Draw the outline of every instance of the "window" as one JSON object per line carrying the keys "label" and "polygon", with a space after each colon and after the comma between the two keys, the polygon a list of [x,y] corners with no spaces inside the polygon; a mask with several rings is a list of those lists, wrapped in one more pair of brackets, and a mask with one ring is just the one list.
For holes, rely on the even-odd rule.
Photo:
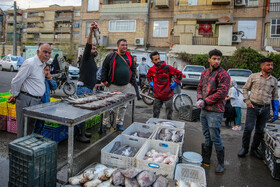
{"label": "window", "polygon": [[188,0],[188,5],[190,6],[197,5],[197,0]]}
{"label": "window", "polygon": [[248,6],[258,6],[258,0],[248,0]]}
{"label": "window", "polygon": [[241,38],[246,39],[256,39],[256,35],[257,21],[238,21],[238,31],[242,31],[244,32],[244,36]]}
{"label": "window", "polygon": [[99,0],[88,0],[88,4],[87,11],[98,11],[99,9]]}
{"label": "window", "polygon": [[113,20],[109,22],[109,32],[135,32],[136,30],[136,20]]}
{"label": "window", "polygon": [[79,21],[76,21],[75,24],[75,28],[79,28]]}
{"label": "window", "polygon": [[74,32],[74,37],[72,38],[76,39],[79,39],[79,32]]}
{"label": "window", "polygon": [[168,37],[168,21],[154,21],[153,28],[153,37]]}
{"label": "window", "polygon": [[90,22],[86,23],[86,37],[88,37],[90,29],[90,27],[92,23],[93,22]]}
{"label": "window", "polygon": [[272,19],[271,22],[271,37],[280,37],[280,19]]}
{"label": "window", "polygon": [[75,10],[75,15],[76,17],[80,16],[80,10]]}
{"label": "window", "polygon": [[24,19],[27,19],[27,13],[24,13]]}

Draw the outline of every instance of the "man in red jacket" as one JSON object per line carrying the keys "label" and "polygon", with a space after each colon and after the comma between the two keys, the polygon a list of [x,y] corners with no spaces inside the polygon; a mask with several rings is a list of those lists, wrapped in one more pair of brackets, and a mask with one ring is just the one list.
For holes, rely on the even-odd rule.
{"label": "man in red jacket", "polygon": [[225,111],[225,98],[228,92],[230,84],[230,77],[227,72],[222,68],[220,66],[222,54],[220,50],[214,49],[209,52],[209,56],[208,61],[210,67],[202,72],[200,82],[197,89],[197,107],[202,108],[201,112],[200,119],[202,125],[202,129],[205,139],[205,143],[202,144],[202,155],[203,159],[202,163],[206,166],[210,166],[210,159],[212,151],[212,145],[214,144],[217,153],[218,165],[216,169],[216,174],[223,174],[224,170],[224,149],[220,134],[220,129],[224,111]]}
{"label": "man in red jacket", "polygon": [[[166,62],[162,61],[160,61],[160,57],[158,52],[157,51],[150,53],[150,57],[154,65],[148,70],[147,77],[149,84],[152,88],[154,92],[154,99],[155,97],[153,108],[153,117],[155,118],[159,118],[160,112],[161,106],[162,108],[163,103],[165,103],[167,119],[172,120],[173,106],[173,91],[174,89],[182,79],[182,72],[171,66],[166,64]],[[175,81],[171,83],[171,79],[173,76],[177,76],[176,77]]]}

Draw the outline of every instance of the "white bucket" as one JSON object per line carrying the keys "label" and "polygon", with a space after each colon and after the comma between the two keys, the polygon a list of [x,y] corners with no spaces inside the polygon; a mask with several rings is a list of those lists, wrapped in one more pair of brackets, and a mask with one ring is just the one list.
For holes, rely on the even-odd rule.
{"label": "white bucket", "polygon": [[202,160],[203,160],[201,155],[197,153],[193,152],[184,152],[182,158],[182,162],[188,164],[196,165],[197,166],[201,166]]}

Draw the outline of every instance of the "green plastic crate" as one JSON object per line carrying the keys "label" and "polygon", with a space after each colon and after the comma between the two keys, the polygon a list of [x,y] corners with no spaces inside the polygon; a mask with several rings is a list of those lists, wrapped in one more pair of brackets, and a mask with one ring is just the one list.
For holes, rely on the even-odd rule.
{"label": "green plastic crate", "polygon": [[5,96],[12,95],[8,92],[4,92],[6,93],[0,93],[0,96]]}
{"label": "green plastic crate", "polygon": [[101,122],[101,115],[100,114],[90,119],[85,122],[86,123],[85,127],[87,128],[85,129],[88,129],[100,124]]}
{"label": "green plastic crate", "polygon": [[45,124],[44,125],[52,127],[60,127],[61,125],[54,123],[46,121],[45,120]]}
{"label": "green plastic crate", "polygon": [[7,98],[2,98],[1,96],[0,100],[0,104],[1,102],[5,102],[9,99]]}

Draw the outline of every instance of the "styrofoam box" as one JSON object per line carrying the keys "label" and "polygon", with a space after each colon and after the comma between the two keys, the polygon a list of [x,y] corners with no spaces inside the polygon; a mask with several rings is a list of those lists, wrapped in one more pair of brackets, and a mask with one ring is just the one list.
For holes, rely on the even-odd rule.
{"label": "styrofoam box", "polygon": [[200,186],[205,187],[206,187],[206,177],[204,168],[202,168],[202,167],[189,164],[177,164],[175,172],[175,176],[174,179],[177,180],[181,180],[185,182],[194,182],[199,184]]}
{"label": "styrofoam box", "polygon": [[[122,135],[128,135],[126,136],[136,137],[131,135],[131,134],[137,131],[143,132],[145,133],[149,132],[152,133],[150,137],[147,139],[151,139],[154,133],[157,131],[158,127],[159,126],[153,125],[149,125],[142,123],[135,122],[131,124],[126,130],[122,132]],[[138,138],[142,138],[144,137],[140,137]]]}
{"label": "styrofoam box", "polygon": [[[167,142],[151,140],[147,140],[146,142],[136,156],[136,167],[141,169],[153,171],[154,173],[155,171],[158,176],[158,174],[167,175],[167,178],[172,179],[173,179],[175,167],[178,160],[179,145],[171,142]],[[175,155],[176,162],[172,165],[166,164],[156,163],[144,160],[145,155],[149,150],[154,149],[158,152],[165,153],[169,152],[174,155]]]}
{"label": "styrofoam box", "polygon": [[[172,142],[178,144],[179,146],[179,151],[178,156],[182,156],[182,152],[184,140],[185,130],[176,128],[169,128],[163,127],[159,127],[155,133],[153,134],[152,138],[153,140],[163,142],[163,140],[157,139],[156,138],[158,133],[160,133],[161,129],[164,128],[171,130],[182,131],[183,133],[182,141],[180,142]],[[167,142],[171,142],[173,141],[169,141]]]}
{"label": "styrofoam box", "polygon": [[[135,159],[137,154],[146,141],[146,139],[134,137],[125,136],[123,135],[119,135],[101,150],[101,163],[106,165],[114,167],[123,168],[135,167]],[[121,146],[122,146],[126,144],[139,149],[137,153],[136,153],[134,157],[128,157],[116,154],[110,153],[111,149],[113,148],[114,144],[116,141],[120,141]]]}
{"label": "styrofoam box", "polygon": [[[185,129],[185,122],[171,120],[156,118],[151,118],[145,123],[148,124],[156,124],[160,122],[169,122],[173,123],[176,127],[174,128]],[[161,125],[159,126],[163,126],[165,125]],[[165,127],[169,127],[171,126],[167,126]]]}

